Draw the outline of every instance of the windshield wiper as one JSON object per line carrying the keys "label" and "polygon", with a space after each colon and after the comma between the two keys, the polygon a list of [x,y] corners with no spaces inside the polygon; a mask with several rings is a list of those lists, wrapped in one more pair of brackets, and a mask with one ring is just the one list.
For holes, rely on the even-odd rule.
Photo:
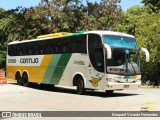
{"label": "windshield wiper", "polygon": [[129,62],[131,65],[133,69],[135,74],[137,74],[135,69],[131,61],[129,59]]}

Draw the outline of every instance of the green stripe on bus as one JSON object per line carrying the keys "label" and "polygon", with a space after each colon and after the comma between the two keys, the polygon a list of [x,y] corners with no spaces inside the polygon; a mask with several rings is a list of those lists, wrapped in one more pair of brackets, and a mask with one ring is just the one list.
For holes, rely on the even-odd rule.
{"label": "green stripe on bus", "polygon": [[78,31],[78,32],[70,34],[64,35],[65,37],[72,36],[80,35],[84,34],[84,31]]}
{"label": "green stripe on bus", "polygon": [[56,84],[57,85],[58,84],[60,80],[62,75],[63,75],[63,73],[68,63],[68,61],[69,61],[72,54],[70,52],[69,54],[65,54],[61,55],[60,60],[59,60],[57,65],[52,75],[52,77],[50,81],[50,84]]}
{"label": "green stripe on bus", "polygon": [[53,54],[51,61],[48,66],[47,70],[43,79],[43,80],[42,84],[43,83],[49,84],[50,81],[54,72],[59,60],[61,56],[61,54],[55,54],[54,56]]}

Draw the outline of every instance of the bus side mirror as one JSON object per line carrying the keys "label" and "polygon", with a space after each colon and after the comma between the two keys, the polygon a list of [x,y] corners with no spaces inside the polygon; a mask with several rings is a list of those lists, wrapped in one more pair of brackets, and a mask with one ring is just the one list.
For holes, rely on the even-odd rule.
{"label": "bus side mirror", "polygon": [[149,52],[146,48],[140,48],[140,50],[144,52],[146,56],[146,62],[149,62],[150,61],[150,57]]}
{"label": "bus side mirror", "polygon": [[107,59],[112,59],[112,54],[111,47],[109,45],[105,44],[104,45],[104,46],[107,51]]}

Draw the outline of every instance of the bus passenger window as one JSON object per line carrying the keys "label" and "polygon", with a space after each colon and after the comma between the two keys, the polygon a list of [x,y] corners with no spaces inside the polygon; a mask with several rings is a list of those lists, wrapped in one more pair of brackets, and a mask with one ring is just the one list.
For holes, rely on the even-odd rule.
{"label": "bus passenger window", "polygon": [[52,49],[50,45],[48,45],[45,51],[45,54],[51,54],[52,53]]}

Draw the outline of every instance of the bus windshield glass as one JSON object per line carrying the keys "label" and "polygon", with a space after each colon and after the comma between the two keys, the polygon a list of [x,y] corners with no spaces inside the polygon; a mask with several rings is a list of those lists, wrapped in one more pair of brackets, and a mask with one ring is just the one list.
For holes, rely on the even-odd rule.
{"label": "bus windshield glass", "polygon": [[106,35],[104,37],[104,44],[107,44],[112,47],[117,47],[130,48],[134,48],[132,49],[136,48],[137,48],[137,47],[136,43],[135,38],[120,36]]}
{"label": "bus windshield glass", "polygon": [[[107,45],[111,46],[112,52],[112,59],[106,59],[107,71],[109,73],[115,74],[128,75],[135,75],[140,74],[140,65],[139,50],[137,48],[136,42],[134,38],[125,37],[117,36],[104,36],[104,44],[109,44]],[[106,53],[107,55],[107,50]]]}

